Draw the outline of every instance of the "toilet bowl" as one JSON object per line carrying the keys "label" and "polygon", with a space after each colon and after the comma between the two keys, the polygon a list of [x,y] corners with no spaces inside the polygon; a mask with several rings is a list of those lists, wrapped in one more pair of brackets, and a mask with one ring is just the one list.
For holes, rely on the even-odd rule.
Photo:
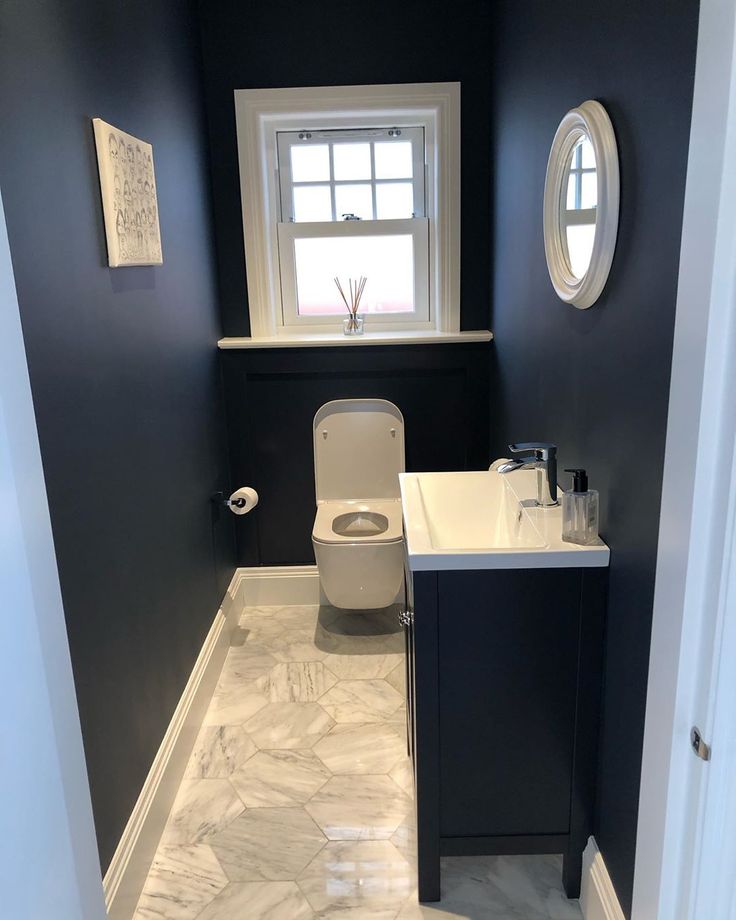
{"label": "toilet bowl", "polygon": [[398,474],[404,470],[404,423],[400,410],[388,401],[377,399],[347,399],[331,401],[320,408],[315,416],[313,430],[317,509],[312,536],[313,545],[323,591],[330,603],[339,608],[361,610],[387,607],[396,600],[403,585],[403,529]]}

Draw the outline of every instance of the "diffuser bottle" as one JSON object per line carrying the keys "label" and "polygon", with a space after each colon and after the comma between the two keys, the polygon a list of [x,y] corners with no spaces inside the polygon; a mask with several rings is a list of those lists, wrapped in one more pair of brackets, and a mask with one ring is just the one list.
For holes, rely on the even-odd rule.
{"label": "diffuser bottle", "polygon": [[568,469],[564,471],[573,474],[573,488],[562,495],[562,541],[584,545],[596,543],[599,538],[598,528],[599,516],[599,493],[594,490],[589,490],[587,472],[583,469]]}

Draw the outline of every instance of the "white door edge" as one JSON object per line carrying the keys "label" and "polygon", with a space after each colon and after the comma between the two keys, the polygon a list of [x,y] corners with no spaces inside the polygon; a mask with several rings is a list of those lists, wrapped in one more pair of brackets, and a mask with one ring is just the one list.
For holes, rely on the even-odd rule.
{"label": "white door edge", "polygon": [[101,920],[106,916],[83,746],[37,433],[4,213],[0,199],[0,547],[0,694],[5,704],[0,759],[3,829],[0,845],[0,887],[4,917],[53,917],[57,920]]}
{"label": "white door edge", "polygon": [[722,575],[729,559],[722,553],[728,518],[729,496],[736,485],[731,478],[731,457],[736,423],[734,269],[736,250],[736,104],[736,79],[733,0],[701,0],[693,112],[683,224],[658,551],[638,829],[632,920],[690,920],[701,864],[699,858],[705,788],[703,780],[711,766],[698,759],[689,747],[690,727],[696,723],[708,738],[713,723],[718,651],[723,637]]}

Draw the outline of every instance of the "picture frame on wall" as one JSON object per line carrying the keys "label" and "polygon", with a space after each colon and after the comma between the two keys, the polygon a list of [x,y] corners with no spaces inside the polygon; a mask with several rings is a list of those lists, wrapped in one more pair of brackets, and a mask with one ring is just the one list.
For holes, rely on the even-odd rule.
{"label": "picture frame on wall", "polygon": [[99,118],[92,118],[93,123],[108,254],[109,267],[160,265],[163,261],[152,145],[121,130]]}

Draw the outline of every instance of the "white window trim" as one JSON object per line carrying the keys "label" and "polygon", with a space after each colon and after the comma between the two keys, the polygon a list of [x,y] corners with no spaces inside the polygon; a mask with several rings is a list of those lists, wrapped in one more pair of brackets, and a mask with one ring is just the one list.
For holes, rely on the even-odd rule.
{"label": "white window trim", "polygon": [[429,278],[431,332],[459,333],[460,317],[460,83],[433,83],[366,86],[234,90],[251,334],[253,338],[289,337],[292,331],[281,324],[281,303],[277,249],[277,227],[279,219],[279,190],[276,150],[276,132],[294,129],[386,126],[387,120],[395,127],[424,126],[428,175],[426,186],[427,211],[430,227]]}

